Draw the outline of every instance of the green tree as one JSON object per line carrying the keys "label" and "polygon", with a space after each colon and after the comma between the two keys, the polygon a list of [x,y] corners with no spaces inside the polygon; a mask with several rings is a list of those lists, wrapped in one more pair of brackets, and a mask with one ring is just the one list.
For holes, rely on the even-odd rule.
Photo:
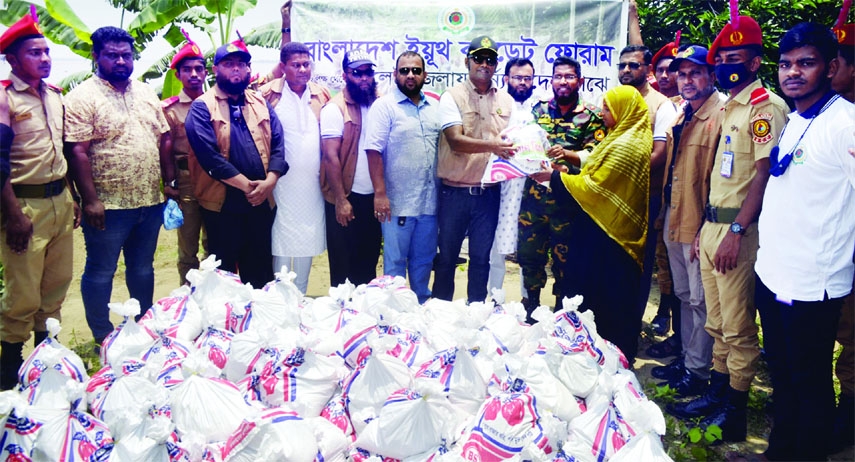
{"label": "green tree", "polygon": [[[708,47],[729,19],[729,0],[637,0],[642,35],[645,43],[654,52],[667,43],[673,40],[678,29],[682,31],[681,44],[695,43]],[[759,75],[765,84],[773,88],[777,94],[782,95],[777,79],[778,43],[782,35],[795,24],[806,21],[814,21],[831,27],[839,15],[841,4],[841,0],[742,0],[739,6],[740,14],[751,16],[760,24],[764,35],[764,63]]]}
{"label": "green tree", "polygon": [[[258,0],[105,0],[110,6],[122,11],[120,23],[114,26],[126,29],[135,39],[136,53],[144,53],[155,36],[161,36],[174,48],[143,72],[141,80],[146,81],[162,77],[167,73],[170,60],[185,39],[181,31],[182,26],[202,31],[210,39],[210,47],[206,54],[210,56],[217,47],[233,39],[234,21],[256,5]],[[66,0],[45,0],[45,7],[35,5],[43,33],[54,43],[67,46],[71,51],[85,58],[91,58],[91,32],[86,24],[77,15]],[[242,36],[247,44],[278,49],[281,38],[279,22],[263,25]],[[0,23],[10,26],[30,11],[31,2],[20,0],[6,0],[4,9],[0,10]],[[71,76],[59,84],[68,90],[89,75],[92,71]],[[164,84],[164,96],[177,93],[177,79],[167,74]]]}

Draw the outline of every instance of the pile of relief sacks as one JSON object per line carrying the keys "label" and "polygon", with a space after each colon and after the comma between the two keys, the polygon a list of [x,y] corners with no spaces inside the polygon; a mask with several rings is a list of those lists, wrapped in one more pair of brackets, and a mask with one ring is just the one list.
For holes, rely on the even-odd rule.
{"label": "pile of relief sacks", "polygon": [[592,312],[578,312],[582,299],[565,299],[563,309],[554,313],[543,306],[533,315],[540,322],[528,327],[521,303],[477,304],[432,300],[421,306],[403,278],[384,276],[358,288],[349,283],[329,290],[329,297],[303,298],[285,269],[261,290],[242,285],[236,275],[219,270],[213,256],[188,275],[189,283],[159,301],[136,323],[141,306],[133,299],[109,308],[126,319],[105,341],[101,350],[102,369],[89,378],[80,357],[54,339],[60,325],[53,319],[49,324],[51,336],[36,348],[19,371],[19,389],[0,393],[0,461],[232,461],[526,461],[669,461],[660,441],[666,425],[658,407],[646,398],[620,350],[597,334]]}

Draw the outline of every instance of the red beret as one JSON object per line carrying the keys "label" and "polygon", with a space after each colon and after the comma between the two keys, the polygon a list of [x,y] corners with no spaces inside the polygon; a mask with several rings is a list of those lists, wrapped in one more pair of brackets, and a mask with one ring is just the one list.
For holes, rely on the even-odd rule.
{"label": "red beret", "polygon": [[737,48],[752,45],[762,46],[762,32],[757,22],[752,17],[739,15],[737,19],[737,25],[735,26],[731,23],[726,24],[722,30],[715,39],[710,48],[707,57],[707,63],[711,65],[715,65],[715,57],[719,48]]}
{"label": "red beret", "polygon": [[833,30],[835,34],[840,45],[849,46],[855,46],[855,24],[849,23],[836,28]]}
{"label": "red beret", "polygon": [[44,37],[34,17],[30,14],[27,14],[14,24],[0,36],[0,53],[6,53],[7,48],[19,39],[26,37],[31,37],[33,36]]}
{"label": "red beret", "polygon": [[187,58],[196,58],[200,59],[205,60],[205,58],[198,46],[198,45],[193,42],[188,42],[176,53],[172,60],[170,64],[171,69],[177,69],[178,64],[183,60]]}
{"label": "red beret", "polygon": [[673,59],[677,55],[678,51],[678,47],[674,42],[670,42],[664,46],[653,56],[652,60],[652,64],[655,66],[660,59],[666,58]]}

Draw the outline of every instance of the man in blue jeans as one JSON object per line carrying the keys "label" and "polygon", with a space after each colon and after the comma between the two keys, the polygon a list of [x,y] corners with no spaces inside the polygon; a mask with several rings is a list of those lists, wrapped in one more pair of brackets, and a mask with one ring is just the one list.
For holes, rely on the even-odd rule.
{"label": "man in blue jeans", "polygon": [[397,87],[374,103],[370,109],[366,128],[366,149],[370,173],[374,188],[374,212],[381,223],[384,241],[383,248],[384,274],[405,277],[409,271],[410,286],[422,304],[431,296],[428,285],[437,243],[437,186],[436,171],[439,130],[438,103],[421,92],[427,75],[424,59],[416,52],[406,51],[397,58],[394,76]]}
{"label": "man in blue jeans", "polygon": [[471,42],[465,60],[468,72],[468,79],[446,91],[441,97],[439,108],[441,128],[437,172],[442,184],[440,188],[437,219],[439,231],[438,241],[439,253],[435,269],[433,297],[450,301],[454,294],[454,271],[463,240],[468,232],[470,256],[467,293],[469,302],[483,302],[487,297],[490,253],[498,220],[500,189],[496,184],[480,184],[491,153],[506,158],[513,154],[513,143],[501,139],[500,132],[507,127],[514,104],[513,98],[506,92],[500,92],[493,82],[498,56],[495,42],[487,36],[479,36]]}
{"label": "man in blue jeans", "polygon": [[153,260],[162,219],[163,199],[160,187],[162,181],[165,195],[178,198],[172,159],[163,144],[169,136],[169,126],[161,109],[160,100],[150,86],[130,77],[133,71],[134,41],[129,32],[113,27],[103,27],[92,33],[93,55],[98,67],[95,76],[77,86],[66,96],[65,141],[70,147],[70,173],[81,196],[84,219],[83,228],[87,254],[85,268],[81,280],[81,291],[88,324],[98,344],[114,329],[107,310],[120,251],[124,254],[126,283],[130,296],[138,300],[144,312],[152,305],[154,281]]}

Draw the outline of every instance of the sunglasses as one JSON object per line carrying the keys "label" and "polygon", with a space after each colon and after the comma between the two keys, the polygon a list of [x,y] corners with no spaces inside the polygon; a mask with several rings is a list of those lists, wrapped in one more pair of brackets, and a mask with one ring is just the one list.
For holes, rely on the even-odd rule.
{"label": "sunglasses", "polygon": [[411,72],[413,73],[412,74],[417,76],[422,74],[423,70],[422,68],[418,67],[402,67],[397,70],[397,72],[401,75],[407,75]]}
{"label": "sunglasses", "polygon": [[639,69],[642,65],[641,63],[633,62],[627,62],[625,63],[618,63],[617,66],[618,70],[622,70],[623,68],[628,66],[630,69],[634,71]]}
{"label": "sunglasses", "polygon": [[496,57],[487,56],[479,55],[475,55],[470,57],[476,64],[482,64],[486,61],[489,66],[496,66],[498,61]]}
{"label": "sunglasses", "polygon": [[370,77],[374,77],[375,73],[374,69],[362,70],[357,69],[353,69],[349,71],[351,75],[356,78],[360,78],[364,76]]}

